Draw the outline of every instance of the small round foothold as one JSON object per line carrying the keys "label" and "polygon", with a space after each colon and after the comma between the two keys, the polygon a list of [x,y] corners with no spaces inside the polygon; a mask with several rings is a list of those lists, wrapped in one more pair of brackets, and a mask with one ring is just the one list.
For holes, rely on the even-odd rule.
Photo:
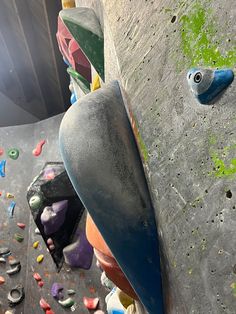
{"label": "small round foothold", "polygon": [[50,251],[52,251],[56,248],[55,247],[54,245],[50,245],[49,248]]}
{"label": "small round foothold", "polygon": [[40,208],[43,202],[41,195],[37,194],[34,195],[30,198],[29,203],[31,209],[36,210]]}
{"label": "small round foothold", "polygon": [[11,290],[8,294],[8,297],[9,305],[12,306],[19,304],[24,298],[25,296],[24,289],[22,285],[18,285],[12,289]]}
{"label": "small round foothold", "polygon": [[53,240],[50,238],[47,239],[47,244],[49,245],[53,245]]}
{"label": "small round foothold", "polygon": [[37,260],[38,263],[41,263],[43,261],[44,257],[44,255],[42,254],[38,256],[36,260]]}
{"label": "small round foothold", "polygon": [[4,151],[3,148],[0,148],[0,156],[3,155]]}
{"label": "small round foothold", "polygon": [[11,148],[12,149],[9,149],[7,154],[9,155],[7,156],[14,160],[18,159],[19,155],[19,150],[16,148]]}
{"label": "small round foothold", "polygon": [[83,297],[83,302],[86,308],[90,310],[93,309],[94,311],[97,307],[99,302],[99,298],[93,298]]}

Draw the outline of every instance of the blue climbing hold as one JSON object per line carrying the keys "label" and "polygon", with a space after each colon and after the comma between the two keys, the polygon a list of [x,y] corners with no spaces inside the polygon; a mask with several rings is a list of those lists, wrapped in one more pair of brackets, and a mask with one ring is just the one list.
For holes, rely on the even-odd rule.
{"label": "blue climbing hold", "polygon": [[198,100],[202,104],[207,104],[213,100],[218,95],[231,84],[234,79],[234,72],[230,69],[225,69],[217,70],[205,69],[193,68],[188,71],[187,77],[188,83],[193,93]]}
{"label": "blue climbing hold", "polygon": [[13,218],[15,206],[16,206],[16,202],[12,201],[9,206],[8,209],[8,214],[10,218]]}
{"label": "blue climbing hold", "polygon": [[74,92],[71,94],[70,101],[72,105],[77,101],[77,99],[75,93]]}
{"label": "blue climbing hold", "polygon": [[5,170],[6,160],[2,160],[0,163],[0,175],[1,177],[5,177]]}

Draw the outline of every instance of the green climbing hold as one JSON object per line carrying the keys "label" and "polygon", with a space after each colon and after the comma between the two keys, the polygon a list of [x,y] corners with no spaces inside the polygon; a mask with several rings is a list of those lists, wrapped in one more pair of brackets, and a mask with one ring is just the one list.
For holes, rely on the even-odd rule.
{"label": "green climbing hold", "polygon": [[73,306],[75,302],[74,301],[74,300],[69,297],[70,298],[67,298],[66,300],[60,301],[61,300],[57,301],[65,308],[69,308]]}
{"label": "green climbing hold", "polygon": [[69,75],[71,75],[72,79],[73,77],[74,79],[84,93],[86,94],[90,93],[90,84],[85,78],[72,68],[70,67],[68,67],[67,71]]}
{"label": "green climbing hold", "polygon": [[42,196],[38,194],[33,195],[30,199],[29,202],[29,204],[31,209],[36,210],[40,208],[43,202]]}
{"label": "green climbing hold", "polygon": [[77,42],[81,49],[93,66],[104,82],[104,43],[103,34],[100,23],[95,13],[92,9],[83,7],[76,8],[63,10],[59,13],[59,15],[71,34]]}
{"label": "green climbing hold", "polygon": [[19,242],[23,242],[24,238],[21,234],[17,233],[14,235],[14,238]]}
{"label": "green climbing hold", "polygon": [[10,150],[9,148],[7,155],[8,153],[8,157],[14,160],[18,159],[19,155],[19,150],[16,148],[11,148]]}

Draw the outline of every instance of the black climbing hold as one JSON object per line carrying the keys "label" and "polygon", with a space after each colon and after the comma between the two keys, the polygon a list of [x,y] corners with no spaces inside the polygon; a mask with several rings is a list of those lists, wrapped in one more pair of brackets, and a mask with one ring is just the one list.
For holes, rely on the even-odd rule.
{"label": "black climbing hold", "polygon": [[20,303],[21,303],[25,296],[24,289],[22,285],[18,285],[12,289],[11,290],[8,294],[8,297],[9,305],[12,307]]}
{"label": "black climbing hold", "polygon": [[174,15],[171,20],[171,23],[174,23],[176,21],[177,17],[178,16]]}

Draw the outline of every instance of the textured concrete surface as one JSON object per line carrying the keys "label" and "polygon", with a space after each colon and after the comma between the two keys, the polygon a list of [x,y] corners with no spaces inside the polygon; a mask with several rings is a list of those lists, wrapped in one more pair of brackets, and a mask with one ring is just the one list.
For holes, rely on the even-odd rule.
{"label": "textured concrete surface", "polygon": [[[235,70],[236,59],[235,46],[235,32],[236,2],[229,0],[223,3],[218,0],[177,1],[171,0],[150,1],[135,0],[104,0],[99,5],[103,8],[106,66],[106,80],[120,78],[126,95],[127,107],[131,114],[131,119],[139,145],[155,207],[160,236],[163,242],[163,252],[165,257],[167,313],[235,313],[236,299],[236,275],[234,271],[236,247],[236,212],[235,207],[236,193],[235,178],[236,148],[235,144],[236,80],[214,105],[204,106],[197,103],[187,86],[186,73],[191,66],[229,67]],[[88,1],[88,5],[97,6],[98,1],[94,4]]]}

